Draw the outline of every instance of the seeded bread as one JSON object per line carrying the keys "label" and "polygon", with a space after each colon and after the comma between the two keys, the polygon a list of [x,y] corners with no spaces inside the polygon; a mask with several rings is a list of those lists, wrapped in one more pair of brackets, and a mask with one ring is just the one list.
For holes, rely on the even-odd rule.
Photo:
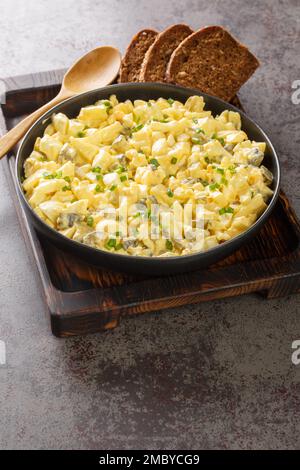
{"label": "seeded bread", "polygon": [[164,82],[167,66],[172,53],[181,42],[188,36],[193,33],[193,32],[189,26],[182,24],[177,24],[168,28],[158,35],[146,54],[142,66],[140,76],[140,81],[149,81]]}
{"label": "seeded bread", "polygon": [[192,87],[197,88],[206,93],[217,96],[226,101],[230,101],[241,87],[255,71],[259,65],[259,61],[256,58],[245,46],[241,44],[227,32],[224,28],[217,26],[209,26],[191,35],[182,42],[173,53],[170,59],[166,73],[167,81],[188,87]]}
{"label": "seeded bread", "polygon": [[128,47],[122,60],[120,71],[119,82],[135,82],[139,81],[139,77],[142,63],[144,59],[145,55],[147,51],[154,41],[158,34],[158,32],[154,30],[150,29],[144,29],[137,33],[132,39]]}

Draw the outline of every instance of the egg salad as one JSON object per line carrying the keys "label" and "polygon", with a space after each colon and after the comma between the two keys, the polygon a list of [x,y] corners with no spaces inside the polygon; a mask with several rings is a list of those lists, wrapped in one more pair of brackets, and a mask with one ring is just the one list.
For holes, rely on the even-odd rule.
{"label": "egg salad", "polygon": [[[42,136],[36,139],[33,151],[24,162],[23,189],[30,205],[41,219],[64,236],[87,245],[121,254],[140,256],[170,256],[185,255],[207,250],[240,234],[251,226],[266,208],[269,199],[273,193],[270,187],[274,176],[263,164],[266,143],[251,141],[241,127],[240,113],[227,110],[215,117],[206,109],[202,96],[190,96],[184,104],[173,99],[141,100],[119,102],[115,95],[82,108],[78,116],[72,119],[61,113],[53,115]],[[200,206],[201,224],[197,218]],[[188,211],[190,217],[184,217]]]}

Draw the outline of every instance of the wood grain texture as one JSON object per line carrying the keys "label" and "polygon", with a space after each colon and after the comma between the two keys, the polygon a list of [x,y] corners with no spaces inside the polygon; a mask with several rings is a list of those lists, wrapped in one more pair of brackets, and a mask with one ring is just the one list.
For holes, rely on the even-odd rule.
{"label": "wood grain texture", "polygon": [[[205,270],[168,277],[149,278],[104,271],[87,264],[61,251],[36,233],[21,208],[15,188],[13,172],[15,157],[12,152],[5,161],[7,174],[23,234],[39,271],[42,287],[51,317],[52,332],[57,336],[63,337],[91,333],[115,328],[123,315],[134,315],[146,312],[210,300],[241,295],[252,292],[258,292],[270,298],[293,294],[300,291],[300,225],[285,195],[281,192],[276,208],[267,222],[255,238],[232,255]],[[6,104],[2,106],[3,115],[0,119],[1,132],[5,132],[5,125],[8,129],[23,115],[32,111],[53,97],[59,88],[56,79],[62,72],[41,74],[11,79]],[[235,97],[234,104],[240,106],[239,100]]]}

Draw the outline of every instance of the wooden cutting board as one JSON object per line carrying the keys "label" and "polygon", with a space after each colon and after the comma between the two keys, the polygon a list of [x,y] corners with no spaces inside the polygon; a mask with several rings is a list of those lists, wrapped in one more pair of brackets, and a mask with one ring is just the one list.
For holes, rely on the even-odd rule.
{"label": "wooden cutting board", "polygon": [[[268,299],[300,292],[300,225],[286,196],[281,192],[277,205],[269,220],[254,239],[229,257],[204,270],[174,276],[150,278],[105,271],[84,263],[71,255],[63,252],[37,233],[21,207],[15,187],[14,173],[15,153],[13,152],[6,158],[5,165],[21,228],[29,249],[37,265],[50,315],[53,335],[62,337],[84,334],[108,330],[117,326],[122,316],[136,314],[210,300],[241,295],[252,292],[263,293]],[[7,79],[6,104],[2,105],[2,116],[0,116],[0,131],[4,132],[13,126],[24,116],[51,99],[58,91],[63,71],[54,71]],[[240,106],[237,97],[234,104]]]}

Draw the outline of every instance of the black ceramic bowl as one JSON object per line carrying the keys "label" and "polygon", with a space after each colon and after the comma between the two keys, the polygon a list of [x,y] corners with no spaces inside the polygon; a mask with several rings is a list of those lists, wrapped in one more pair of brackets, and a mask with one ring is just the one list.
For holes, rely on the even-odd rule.
{"label": "black ceramic bowl", "polygon": [[[230,254],[252,238],[266,221],[274,208],[279,193],[280,171],[279,161],[274,148],[268,137],[260,127],[242,112],[233,106],[215,97],[210,96],[193,89],[158,83],[132,83],[113,85],[85,93],[69,99],[56,106],[42,116],[30,129],[25,136],[19,149],[16,162],[16,175],[22,204],[36,229],[45,236],[54,244],[63,250],[69,252],[94,265],[105,268],[125,272],[152,275],[171,274],[204,268],[210,264],[214,263]],[[211,110],[214,115],[219,114],[226,109],[237,111],[241,114],[242,122],[242,128],[247,134],[251,140],[266,142],[267,146],[264,162],[265,166],[271,170],[274,176],[273,186],[274,194],[268,205],[267,209],[251,227],[240,235],[207,251],[189,255],[162,258],[152,257],[138,257],[118,254],[96,249],[69,239],[51,228],[39,218],[30,206],[26,199],[21,186],[21,178],[23,174],[23,163],[32,151],[36,138],[42,135],[47,124],[46,120],[54,113],[63,112],[69,117],[75,117],[83,106],[89,105],[100,99],[107,99],[111,94],[115,94],[120,101],[140,99],[156,99],[160,97],[176,99],[183,102],[191,95],[203,95],[207,110]]]}

